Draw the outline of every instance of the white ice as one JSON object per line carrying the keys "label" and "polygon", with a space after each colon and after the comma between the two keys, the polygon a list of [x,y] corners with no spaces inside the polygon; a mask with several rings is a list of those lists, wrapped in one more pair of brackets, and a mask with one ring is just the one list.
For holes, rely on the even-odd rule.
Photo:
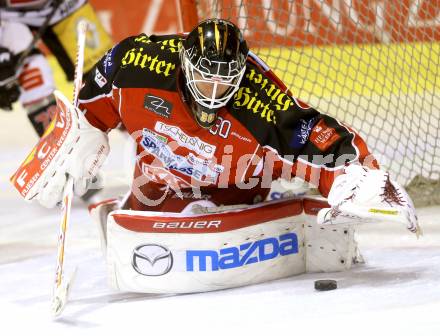
{"label": "white ice", "polygon": [[[113,292],[107,287],[104,261],[100,253],[97,231],[90,219],[83,203],[74,199],[71,228],[68,233],[70,241],[68,258],[66,262],[67,272],[74,264],[80,267],[67,307],[59,320],[51,320],[50,303],[55,264],[59,216],[59,209],[48,210],[24,202],[7,180],[37,140],[24,115],[16,112],[12,114],[0,113],[1,134],[0,139],[0,319],[1,335],[55,335],[56,331],[68,335],[103,335],[107,333],[129,335],[237,335],[243,334],[300,335],[440,335],[440,207],[420,209],[419,214],[424,236],[418,240],[399,225],[379,225],[358,227],[358,241],[367,263],[346,272],[327,274],[309,274],[247,287],[208,293],[172,296]],[[314,280],[324,278],[337,279],[339,288],[329,292],[316,292],[313,288]],[[123,149],[121,136],[115,135],[112,143],[116,152]],[[106,168],[109,173],[118,168],[109,164]],[[120,163],[114,156],[109,162]]]}

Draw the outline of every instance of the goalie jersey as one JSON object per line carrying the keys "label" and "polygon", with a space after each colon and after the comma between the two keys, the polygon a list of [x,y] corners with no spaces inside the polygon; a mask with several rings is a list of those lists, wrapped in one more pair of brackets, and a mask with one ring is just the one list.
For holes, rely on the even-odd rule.
{"label": "goalie jersey", "polygon": [[[286,87],[258,57],[250,52],[247,59],[246,70],[238,90],[226,106],[219,109],[217,122],[209,129],[200,128],[193,116],[189,101],[189,94],[180,65],[180,44],[184,36],[178,35],[148,36],[142,34],[123,40],[108,51],[90,72],[80,93],[79,106],[91,124],[103,131],[109,131],[122,125],[137,143],[137,154],[132,191],[127,207],[137,210],[175,211],[184,206],[184,196],[206,198],[218,204],[252,203],[264,199],[269,191],[271,182],[280,177],[288,179],[297,176],[317,186],[322,195],[327,195],[335,177],[342,172],[345,165],[356,162],[372,167],[377,167],[377,163],[370,153],[365,143],[355,131],[330,116],[321,113],[295,98]],[[199,194],[195,196],[193,190],[198,190]]]}

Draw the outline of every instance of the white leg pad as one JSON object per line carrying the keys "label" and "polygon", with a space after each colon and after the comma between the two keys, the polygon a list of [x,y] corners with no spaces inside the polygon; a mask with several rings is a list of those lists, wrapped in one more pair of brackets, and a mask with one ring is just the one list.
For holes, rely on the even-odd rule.
{"label": "white leg pad", "polygon": [[106,257],[107,251],[107,222],[108,214],[113,211],[120,208],[120,202],[116,199],[109,199],[89,207],[89,211],[93,221],[97,226],[101,245],[101,249],[104,257]]}
{"label": "white leg pad", "polygon": [[219,213],[195,214],[164,213],[143,211],[117,210],[108,214],[107,237],[107,260],[109,281],[114,288],[124,291],[154,293],[180,293],[201,292],[241,286],[258,283],[305,273],[304,242],[304,230],[301,200],[287,200],[276,203],[264,204]]}
{"label": "white leg pad", "polygon": [[121,210],[118,200],[103,202],[91,210],[92,216],[98,224],[103,250],[107,258],[108,282],[112,288],[124,291],[152,293],[185,293],[215,290],[253,284],[295,275],[314,272],[334,272],[348,270],[354,262],[361,260],[354,237],[354,230],[352,225],[333,225],[317,226],[316,221],[316,214],[321,208],[329,206],[325,201],[307,198],[303,200],[284,200],[262,203],[253,206],[224,208],[212,208],[205,204],[199,204],[205,211],[193,213],[167,213],[143,211]]}
{"label": "white leg pad", "polygon": [[349,270],[354,262],[359,262],[362,260],[358,252],[357,245],[354,237],[355,231],[353,225],[344,224],[336,225],[317,225],[316,220],[316,213],[323,205],[325,208],[325,201],[321,204],[314,202],[314,208],[311,212],[306,199],[304,205],[305,232],[306,273],[323,272],[335,272]]}
{"label": "white leg pad", "polygon": [[[306,269],[307,273],[322,272],[334,272],[347,270],[351,268],[353,259],[356,257],[356,244],[354,238],[354,228],[347,225],[318,226],[309,222],[305,228],[306,244],[305,242],[306,254]],[[312,221],[316,221],[316,217],[313,217]]]}

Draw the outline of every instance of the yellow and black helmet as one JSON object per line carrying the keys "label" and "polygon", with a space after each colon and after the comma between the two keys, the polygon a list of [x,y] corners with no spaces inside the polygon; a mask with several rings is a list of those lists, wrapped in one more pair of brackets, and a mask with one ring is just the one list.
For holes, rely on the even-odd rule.
{"label": "yellow and black helmet", "polygon": [[221,19],[208,19],[198,24],[188,35],[182,44],[181,55],[182,68],[185,75],[188,88],[196,104],[198,104],[204,112],[201,116],[204,120],[199,120],[196,112],[197,121],[204,127],[210,127],[215,121],[216,110],[226,104],[238,89],[241,80],[245,71],[248,48],[238,27],[229,21]]}

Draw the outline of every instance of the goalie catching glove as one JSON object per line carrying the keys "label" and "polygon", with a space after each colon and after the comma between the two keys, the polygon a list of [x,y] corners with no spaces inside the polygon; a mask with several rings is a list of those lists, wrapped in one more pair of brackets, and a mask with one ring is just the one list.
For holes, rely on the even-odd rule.
{"label": "goalie catching glove", "polygon": [[61,93],[56,91],[55,93],[58,109],[55,117],[34,149],[17,171],[11,178],[14,185],[26,200],[36,200],[42,205],[49,208],[54,207],[62,198],[68,175],[73,178],[75,194],[80,195],[84,194],[90,186],[92,180],[107,157],[109,150],[108,138],[107,134],[90,125],[83,113],[73,106]]}
{"label": "goalie catching glove", "polygon": [[345,168],[345,174],[338,176],[335,180],[328,196],[328,202],[332,208],[321,209],[318,215],[318,224],[335,224],[343,222],[359,222],[388,221],[399,222],[405,225],[413,233],[419,234],[420,230],[414,206],[409,196],[403,188],[397,183],[389,178],[389,174],[381,170],[371,169],[358,165],[350,165]]}

